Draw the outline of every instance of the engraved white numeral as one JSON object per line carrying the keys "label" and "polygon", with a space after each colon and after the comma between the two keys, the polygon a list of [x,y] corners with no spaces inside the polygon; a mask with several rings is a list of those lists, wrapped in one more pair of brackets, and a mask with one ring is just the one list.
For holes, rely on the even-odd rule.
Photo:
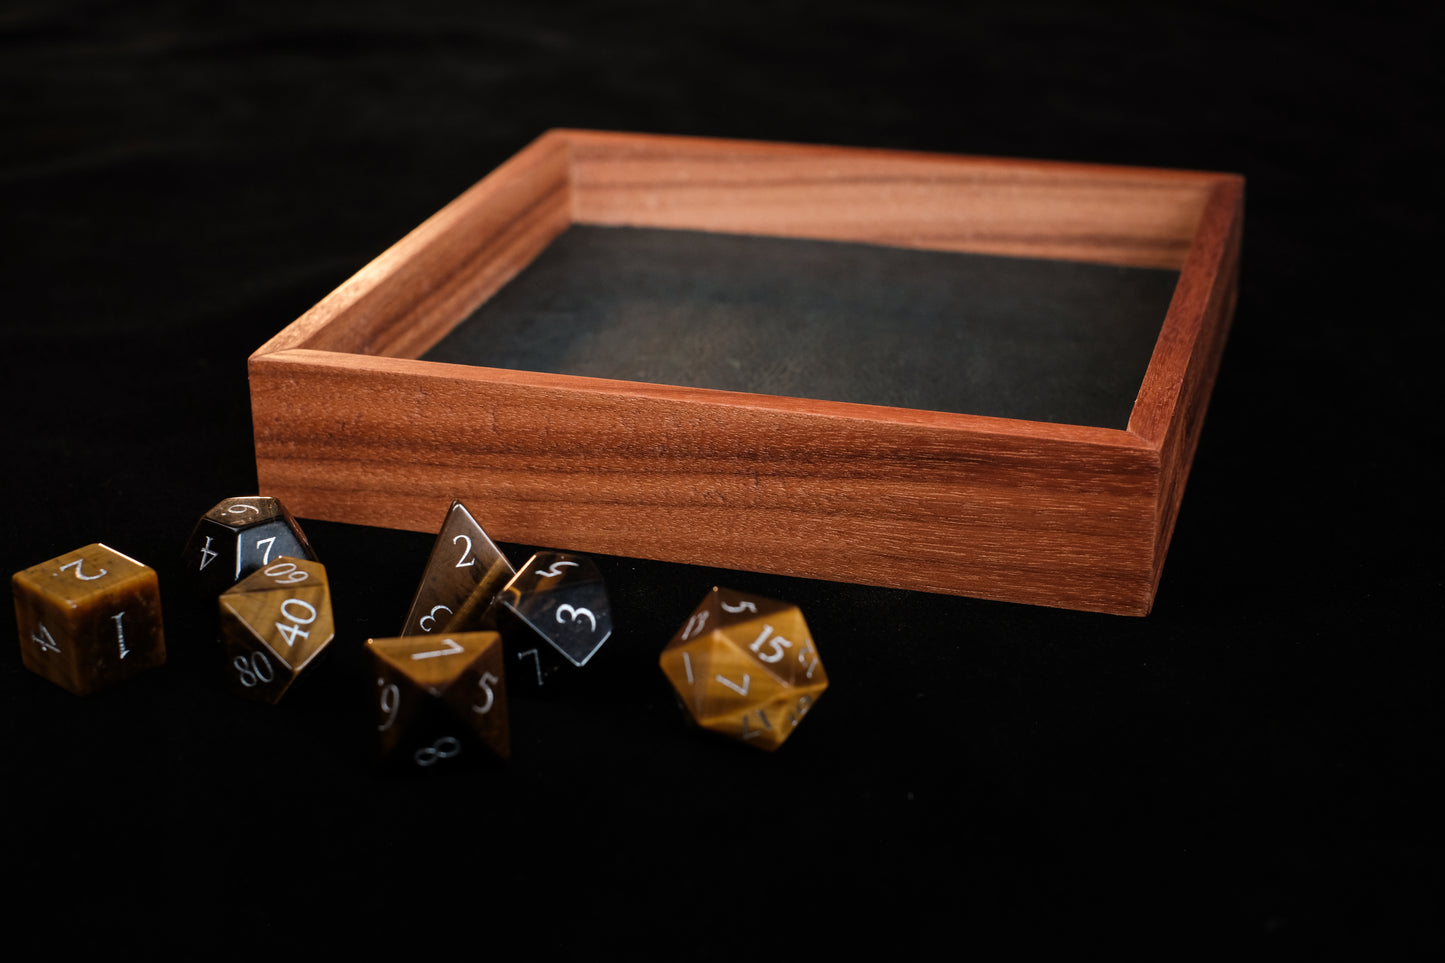
{"label": "engraved white numeral", "polygon": [[[309,603],[297,597],[281,602],[280,613],[289,625],[279,621],[274,623],[282,638],[289,647],[294,647],[296,637],[306,638],[309,636],[309,632],[302,630],[299,626],[312,624],[317,616],[317,610]],[[292,611],[293,606],[299,608],[301,612],[300,616]]]}
{"label": "engraved white numeral", "polygon": [[741,684],[736,683],[721,674],[715,675],[715,680],[719,683],[742,696],[746,696],[750,687],[750,677],[747,673],[743,673],[743,680]]}
{"label": "engraved white numeral", "polygon": [[681,641],[686,641],[697,636],[702,632],[708,617],[708,612],[706,610],[695,613],[684,627],[681,637]]}
{"label": "engraved white numeral", "polygon": [[517,652],[517,656],[519,660],[529,656],[535,660],[535,664],[537,683],[540,686],[544,684],[540,656],[536,648]]}
{"label": "engraved white numeral", "polygon": [[266,546],[263,556],[262,564],[265,565],[269,564],[269,557],[274,547],[276,536],[271,536],[264,539],[259,539],[256,544],[259,549],[262,545]]}
{"label": "engraved white numeral", "polygon": [[86,581],[96,580],[107,574],[107,570],[103,568],[96,575],[86,575],[81,571],[83,559],[77,559],[60,567],[60,571],[64,571],[71,568],[75,569],[74,575],[79,579]]}
{"label": "engraved white numeral", "polygon": [[756,606],[753,602],[745,600],[734,605],[731,605],[725,602],[721,603],[721,609],[732,614],[738,614],[744,612],[751,612],[756,614],[758,610]]}
{"label": "engraved white numeral", "polygon": [[253,651],[249,658],[243,655],[237,655],[233,660],[233,665],[237,671],[241,684],[248,688],[253,687],[261,683],[269,683],[274,681],[274,671],[269,661],[264,654],[258,651]]}
{"label": "engraved white numeral", "polygon": [[249,511],[260,515],[260,510],[253,505],[237,503],[230,506],[226,509],[226,513],[230,514],[241,515]]}
{"label": "engraved white numeral", "polygon": [[386,683],[384,678],[378,676],[377,683],[381,690],[379,707],[385,716],[384,721],[378,725],[378,731],[385,732],[395,723],[399,707],[399,689],[395,683]]}
{"label": "engraved white numeral", "polygon": [[[762,632],[750,647],[750,651],[755,652],[760,660],[769,663],[775,663],[781,660],[784,655],[783,649],[793,646],[791,642],[780,636],[773,635],[773,627],[769,625],[764,625]],[[764,653],[760,651],[765,642],[770,644],[770,653]]]}
{"label": "engraved white numeral", "polygon": [[[744,713],[742,717],[742,725],[741,738],[746,739],[754,738],[761,734],[761,729],[753,729],[749,726],[748,721],[750,713]],[[758,710],[757,714],[762,724],[762,729],[771,730],[771,725],[766,715],[762,710]]]}
{"label": "engraved white numeral", "polygon": [[796,727],[809,709],[811,701],[808,695],[801,695],[798,699],[794,710],[789,710],[788,717],[792,727]]}
{"label": "engraved white numeral", "polygon": [[307,580],[310,575],[292,562],[279,562],[264,569],[263,573],[271,577],[278,584],[295,584]]}
{"label": "engraved white numeral", "polygon": [[495,694],[490,685],[501,681],[489,672],[484,672],[479,680],[478,685],[486,694],[485,704],[472,706],[473,711],[479,714],[485,715],[492,709],[495,699]]}
{"label": "engraved white numeral", "polygon": [[579,563],[572,561],[563,560],[554,562],[552,566],[546,570],[535,570],[535,574],[542,577],[557,577],[565,573],[560,570],[566,567],[577,567]]}
{"label": "engraved white numeral", "polygon": [[220,554],[211,548],[212,536],[208,535],[201,549],[201,560],[199,569],[204,570],[210,562]]}
{"label": "engraved white numeral", "polygon": [[[428,615],[422,617],[418,623],[418,627],[424,632],[431,632],[436,626],[436,617],[439,611],[452,615],[453,611],[450,607],[439,604],[432,608]],[[430,627],[426,624],[431,621]]]}
{"label": "engraved white numeral", "polygon": [[32,633],[32,640],[41,646],[42,650],[60,653],[60,648],[47,628],[42,623],[38,623],[37,630],[38,633]]}
{"label": "engraved white numeral", "polygon": [[463,534],[459,534],[453,538],[453,544],[460,542],[465,542],[461,560],[457,563],[455,567],[460,568],[470,567],[476,560],[468,557],[472,551],[472,542],[469,536]]}
{"label": "engraved white numeral", "polygon": [[589,621],[591,632],[595,633],[597,629],[597,621],[593,613],[588,608],[575,608],[570,605],[565,604],[558,607],[556,614],[556,622],[563,623],[568,620],[564,619],[564,613],[570,613],[570,622],[576,622],[585,617]]}
{"label": "engraved white numeral", "polygon": [[417,660],[447,656],[463,652],[463,647],[453,639],[447,638],[442,641],[442,648],[417,652],[411,655],[411,660]]}
{"label": "engraved white numeral", "polygon": [[119,657],[123,659],[128,656],[130,650],[126,647],[123,631],[122,620],[124,613],[123,611],[112,617],[116,624],[118,641]]}
{"label": "engraved white numeral", "polygon": [[441,760],[451,758],[459,754],[462,744],[453,736],[444,736],[435,741],[432,745],[424,747],[414,752],[414,759],[417,765],[424,767],[432,765]]}
{"label": "engraved white numeral", "polygon": [[685,651],[682,653],[686,677],[689,685],[695,684],[695,680],[689,653]]}
{"label": "engraved white numeral", "polygon": [[[798,663],[808,665],[805,674],[805,678],[811,679],[818,665],[819,661],[815,651],[811,645],[806,645],[798,652]],[[811,660],[807,657],[811,656]]]}

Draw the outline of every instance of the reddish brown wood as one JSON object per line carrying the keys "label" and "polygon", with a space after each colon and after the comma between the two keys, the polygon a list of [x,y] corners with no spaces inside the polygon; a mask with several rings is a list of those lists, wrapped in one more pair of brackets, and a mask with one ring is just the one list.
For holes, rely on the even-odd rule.
{"label": "reddish brown wood", "polygon": [[[546,135],[426,222],[257,352],[250,363],[259,485],[303,516],[431,532],[453,499],[462,499],[498,540],[1126,614],[1145,614],[1152,600],[1232,310],[1243,186],[1234,176],[558,130]],[[1182,275],[1128,432],[412,361],[520,268],[570,222],[681,227],[1177,267]]]}

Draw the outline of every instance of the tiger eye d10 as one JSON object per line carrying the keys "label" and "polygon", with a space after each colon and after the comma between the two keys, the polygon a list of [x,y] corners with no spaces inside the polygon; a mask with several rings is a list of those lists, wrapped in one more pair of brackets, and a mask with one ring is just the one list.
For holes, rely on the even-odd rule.
{"label": "tiger eye d10", "polygon": [[87,695],[165,663],[166,655],[158,580],[155,570],[103,544],[94,543],[14,574],[12,582],[22,661],[27,668],[78,695]]}
{"label": "tiger eye d10", "polygon": [[801,611],[792,604],[715,587],[702,601],[660,654],[660,667],[678,695],[682,707],[698,726],[765,750],[776,750],[792,733],[826,690],[829,681]]}
{"label": "tiger eye d10", "polygon": [[277,703],[302,673],[312,666],[334,637],[334,620],[326,571],[319,561],[282,557],[255,571],[218,597],[221,648],[226,661],[225,672],[233,692],[253,701]]}

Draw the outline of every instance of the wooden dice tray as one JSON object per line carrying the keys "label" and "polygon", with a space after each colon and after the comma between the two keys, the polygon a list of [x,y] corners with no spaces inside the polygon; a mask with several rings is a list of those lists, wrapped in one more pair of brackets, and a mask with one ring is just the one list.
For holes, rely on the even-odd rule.
{"label": "wooden dice tray", "polygon": [[[303,517],[432,532],[454,498],[462,499],[497,540],[1121,614],[1145,615],[1152,604],[1235,303],[1244,182],[1235,175],[565,130],[546,133],[401,240],[259,349],[249,361],[259,487]],[[1135,271],[1154,291],[1167,271],[1156,338],[1136,360],[1120,350],[1113,394],[1143,372],[1117,417],[989,399],[946,402],[964,411],[914,406],[906,376],[855,398],[848,384],[824,397],[805,396],[811,382],[738,381],[667,360],[641,380],[562,365],[542,371],[462,362],[445,339],[480,324],[484,344],[508,323],[495,309],[525,284],[498,294],[525,268],[572,263],[543,252],[573,226],[594,252],[618,228],[629,243],[656,243],[658,228],[706,246],[707,236],[802,239],[994,259],[1000,269]],[[1095,350],[1090,366],[1108,368],[1113,353]],[[1092,330],[1073,334],[1075,348],[1096,343]],[[553,324],[580,324],[575,313],[543,317]],[[1080,315],[1109,323],[1109,310]]]}

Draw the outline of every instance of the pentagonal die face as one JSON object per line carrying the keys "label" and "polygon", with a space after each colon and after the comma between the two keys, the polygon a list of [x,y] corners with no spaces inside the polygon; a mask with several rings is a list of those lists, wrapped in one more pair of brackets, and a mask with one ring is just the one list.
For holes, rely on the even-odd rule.
{"label": "pentagonal die face", "polygon": [[237,583],[252,572],[284,557],[316,560],[316,555],[297,522],[278,499],[266,496],[239,496],[219,502],[199,520],[183,552],[183,564],[193,582],[209,593],[219,594]]}
{"label": "pentagonal die face", "polygon": [[166,655],[158,580],[153,569],[103,544],[95,543],[14,574],[12,582],[23,664],[32,671],[79,695],[86,695],[164,663]]}
{"label": "pentagonal die face", "polygon": [[690,717],[702,727],[765,750],[777,749],[791,734],[828,686],[826,673],[801,611],[791,604],[714,587],[663,651],[659,663]]}
{"label": "pentagonal die face", "polygon": [[463,633],[449,633],[368,640],[365,649],[370,657],[375,681],[374,697],[378,759],[384,763],[426,770],[450,767],[452,760],[465,760],[478,756],[506,761],[511,754],[502,637],[493,631]]}
{"label": "pentagonal die face", "polygon": [[248,698],[273,703],[279,700],[302,672],[312,664],[334,637],[334,621],[325,569],[318,561],[283,557],[252,573],[218,599],[221,644],[226,662],[226,674],[234,691]]}

